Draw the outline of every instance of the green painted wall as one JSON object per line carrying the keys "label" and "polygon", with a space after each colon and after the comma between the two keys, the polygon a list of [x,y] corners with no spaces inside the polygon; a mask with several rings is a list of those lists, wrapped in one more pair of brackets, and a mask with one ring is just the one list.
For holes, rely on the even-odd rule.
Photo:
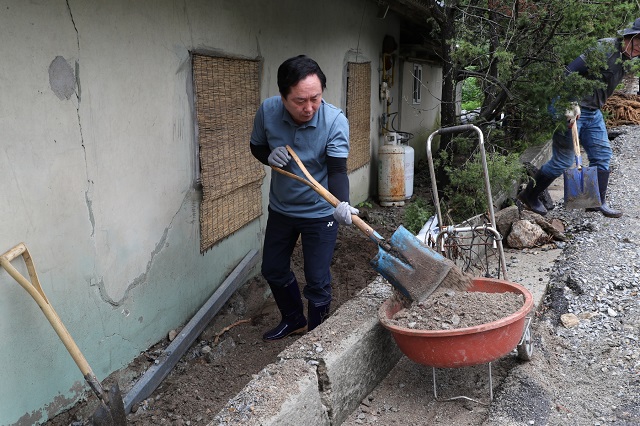
{"label": "green painted wall", "polygon": [[[129,363],[139,353],[166,336],[168,331],[186,323],[251,249],[260,249],[265,218],[257,219],[201,256],[199,252],[199,193],[196,189],[196,151],[190,56],[191,51],[263,59],[261,99],[277,94],[275,76],[278,65],[286,58],[304,52],[318,60],[328,78],[326,100],[344,108],[346,61],[357,51],[359,60],[372,61],[372,122],[383,110],[378,98],[378,59],[384,35],[399,33],[399,21],[392,13],[383,20],[376,18],[377,2],[331,0],[322,2],[229,0],[225,1],[130,1],[89,2],[77,0],[30,1],[4,0],[0,12],[0,88],[0,254],[23,241],[32,254],[43,289],[100,380]],[[41,422],[73,404],[89,390],[80,373],[34,301],[4,271],[0,271],[0,425],[30,425]],[[364,167],[352,179],[353,193],[366,198],[371,181],[370,167]],[[265,210],[269,177],[263,184],[263,205]],[[21,259],[12,262],[26,276]],[[372,123],[372,144],[377,138],[377,127]]]}

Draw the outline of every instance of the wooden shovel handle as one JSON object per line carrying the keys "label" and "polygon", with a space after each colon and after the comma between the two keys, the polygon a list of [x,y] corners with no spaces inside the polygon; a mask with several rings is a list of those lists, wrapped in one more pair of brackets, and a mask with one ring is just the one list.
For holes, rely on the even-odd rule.
{"label": "wooden shovel handle", "polygon": [[[33,261],[24,243],[20,243],[0,256],[0,264],[25,290],[36,302],[50,323],[89,384],[101,399],[105,394],[99,382],[92,371],[88,363],[54,309],[49,302],[40,285]],[[21,255],[22,255],[32,281],[27,280],[22,274],[13,267],[10,261]]]}
{"label": "wooden shovel handle", "polygon": [[46,303],[50,303],[41,287],[38,276],[36,271],[30,254],[25,244],[24,243],[20,243],[15,246],[0,256],[0,259],[10,264],[10,262],[22,254],[31,281],[30,283],[46,302]]}
{"label": "wooden shovel handle", "polygon": [[[295,174],[274,166],[270,166],[277,172],[292,178],[309,186],[321,196],[330,204],[335,207],[341,202],[337,198],[326,189],[318,182],[313,177],[308,171],[300,159],[291,147],[287,145],[286,148],[307,179],[305,179]],[[358,216],[352,213],[352,221],[355,226],[371,239],[384,247],[387,245],[381,237],[365,222]]]}
{"label": "wooden shovel handle", "polygon": [[0,256],[2,258],[10,262],[11,261],[22,254],[27,251],[27,249],[24,243],[20,243],[15,246]]}
{"label": "wooden shovel handle", "polygon": [[578,123],[574,122],[571,128],[574,151],[576,158],[576,163],[579,171],[582,167],[581,154],[579,142],[579,137],[577,128],[577,124]]}

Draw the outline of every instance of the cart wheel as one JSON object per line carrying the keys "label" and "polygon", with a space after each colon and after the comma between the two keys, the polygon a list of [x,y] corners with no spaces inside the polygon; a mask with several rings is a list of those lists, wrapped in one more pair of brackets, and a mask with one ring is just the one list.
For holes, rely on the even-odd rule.
{"label": "cart wheel", "polygon": [[533,351],[533,345],[529,323],[524,330],[521,342],[517,347],[517,351],[518,357],[521,360],[527,361],[531,360],[532,355]]}

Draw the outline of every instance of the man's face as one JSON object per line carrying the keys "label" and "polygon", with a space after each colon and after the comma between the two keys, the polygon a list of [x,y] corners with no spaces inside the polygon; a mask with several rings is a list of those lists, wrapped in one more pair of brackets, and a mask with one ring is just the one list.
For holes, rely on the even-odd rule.
{"label": "man's face", "polygon": [[640,56],[640,34],[635,34],[632,36],[624,37],[624,48],[623,52],[626,56],[630,58],[634,58]]}
{"label": "man's face", "polygon": [[304,80],[299,81],[296,85],[291,87],[291,91],[286,98],[282,97],[283,104],[293,119],[295,123],[299,125],[307,122],[311,120],[321,104],[322,96],[322,86],[319,77],[316,74],[307,76]]}

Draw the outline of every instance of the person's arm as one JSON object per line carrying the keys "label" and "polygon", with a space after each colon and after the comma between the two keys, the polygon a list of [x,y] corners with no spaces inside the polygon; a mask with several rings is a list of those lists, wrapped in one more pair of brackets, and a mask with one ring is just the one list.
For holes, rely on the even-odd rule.
{"label": "person's arm", "polygon": [[[588,72],[588,68],[583,55],[580,55],[571,62],[565,67],[565,77],[573,73],[577,73],[582,76],[586,76]],[[580,115],[580,109],[576,101],[571,103],[570,108],[565,111],[565,115],[567,122],[567,126],[569,129]],[[561,117],[556,108],[556,104],[560,98],[559,95],[551,100],[551,102],[548,107],[548,111],[554,120],[559,120]]]}
{"label": "person's arm", "polygon": [[583,76],[586,76],[588,72],[588,67],[584,59],[583,55],[581,55],[575,59],[570,63],[566,67],[565,71],[565,75],[575,72]]}
{"label": "person's arm", "polygon": [[[582,76],[586,76],[588,73],[588,67],[582,54],[566,66],[565,72],[565,76],[573,73],[577,73]],[[565,111],[565,115],[567,122],[567,127],[571,128],[580,116],[581,112],[580,108],[577,102],[575,101],[571,103],[569,108]]]}
{"label": "person's arm", "polygon": [[347,158],[342,158],[327,156],[326,158],[328,173],[328,190],[339,200],[349,202],[349,182],[347,174]]}
{"label": "person's arm", "polygon": [[352,225],[352,215],[359,215],[359,210],[349,205],[349,182],[347,174],[347,159],[327,156],[328,178],[328,189],[340,202],[336,207],[333,214],[334,218],[342,225]]}
{"label": "person's arm", "polygon": [[276,147],[272,150],[267,139],[267,133],[265,129],[264,118],[264,112],[265,104],[263,103],[256,113],[254,120],[253,128],[250,140],[250,149],[253,156],[263,164],[278,167],[283,167],[288,164],[291,157],[283,146]]}
{"label": "person's arm", "polygon": [[271,153],[271,149],[269,146],[267,139],[264,122],[264,102],[257,110],[254,118],[253,127],[250,139],[250,149],[253,156],[264,165],[269,165],[269,157]]}
{"label": "person's arm", "polygon": [[259,161],[265,165],[268,165],[268,158],[271,152],[271,151],[268,145],[257,145],[250,143],[250,147],[252,155]]}
{"label": "person's arm", "polygon": [[291,158],[285,147],[277,147],[272,151],[268,146],[264,145],[257,145],[250,143],[250,148],[253,155],[257,159],[264,164],[277,167],[283,167],[288,164],[288,163]]}

